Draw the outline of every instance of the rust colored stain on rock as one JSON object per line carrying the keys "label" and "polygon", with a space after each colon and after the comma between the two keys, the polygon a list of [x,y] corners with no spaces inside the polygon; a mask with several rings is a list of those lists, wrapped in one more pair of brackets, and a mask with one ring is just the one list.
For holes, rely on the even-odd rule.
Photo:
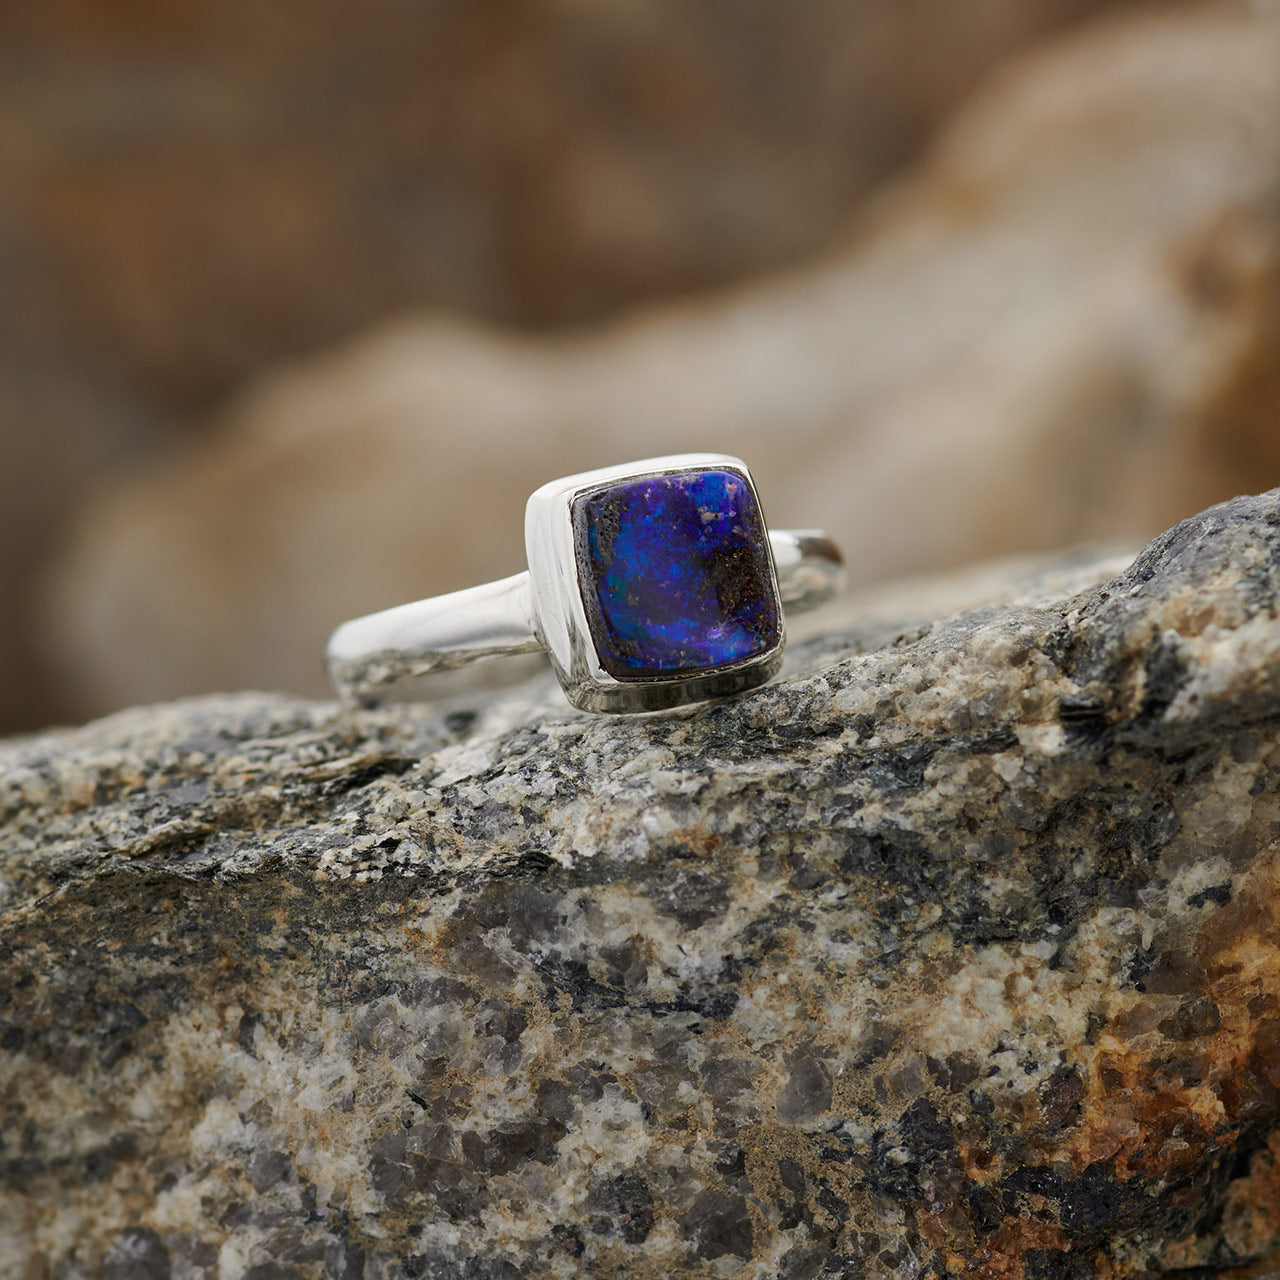
{"label": "rust colored stain on rock", "polygon": [[794,649],[785,678],[748,696],[627,722],[569,711],[550,680],[475,705],[475,718],[420,705],[363,710],[248,694],[138,710],[83,728],[0,744],[0,1274],[211,1275],[219,1265],[396,1280],[626,1276],[628,1280],[960,1276],[983,1280],[1109,1280],[1254,1263],[1280,1241],[1280,492],[1225,503],[1162,535],[1129,566],[1059,566],[1010,582],[1006,600],[931,621],[852,608],[826,635]]}

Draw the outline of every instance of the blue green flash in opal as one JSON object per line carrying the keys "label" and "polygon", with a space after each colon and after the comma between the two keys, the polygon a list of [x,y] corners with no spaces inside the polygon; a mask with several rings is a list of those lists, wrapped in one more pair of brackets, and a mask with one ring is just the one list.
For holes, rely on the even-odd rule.
{"label": "blue green flash in opal", "polygon": [[582,588],[602,669],[619,678],[705,670],[741,661],[775,648],[782,635],[763,522],[747,482],[733,471],[708,470],[645,478],[598,491],[579,499],[574,516],[589,561]]}

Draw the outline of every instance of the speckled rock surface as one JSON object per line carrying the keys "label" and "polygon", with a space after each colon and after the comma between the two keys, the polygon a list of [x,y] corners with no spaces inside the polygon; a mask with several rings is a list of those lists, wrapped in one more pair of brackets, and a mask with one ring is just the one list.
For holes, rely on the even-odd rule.
{"label": "speckled rock surface", "polygon": [[571,712],[547,678],[480,702],[361,711],[255,694],[162,706],[0,747],[0,1276],[209,1280],[618,1278],[1025,1277],[1125,1276],[1253,1261],[1280,1238],[1280,621],[1280,491],[1215,508],[1158,540],[1118,577],[1104,564],[1007,579],[1004,598],[943,619],[910,609],[851,610],[826,634],[795,647],[781,681],[733,700],[630,721]]}

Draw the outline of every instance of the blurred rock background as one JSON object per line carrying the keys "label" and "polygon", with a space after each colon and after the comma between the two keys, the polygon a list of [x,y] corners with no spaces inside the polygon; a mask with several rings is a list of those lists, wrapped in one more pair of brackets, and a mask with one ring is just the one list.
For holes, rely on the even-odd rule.
{"label": "blurred rock background", "polygon": [[320,654],[328,629],[348,615],[521,568],[522,500],[535,484],[565,472],[671,449],[726,448],[753,462],[774,524],[825,525],[844,539],[857,581],[1086,539],[1141,538],[1219,498],[1280,483],[1280,16],[1261,0],[1134,5],[1115,0],[632,0],[603,6],[577,0],[267,5],[238,0],[51,0],[0,9],[0,583],[0,732],[211,688],[272,687],[322,693]]}

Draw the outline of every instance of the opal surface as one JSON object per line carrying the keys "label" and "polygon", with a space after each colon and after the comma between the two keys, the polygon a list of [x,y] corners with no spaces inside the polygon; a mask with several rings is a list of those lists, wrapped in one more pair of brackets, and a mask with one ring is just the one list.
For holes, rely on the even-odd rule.
{"label": "opal surface", "polygon": [[582,496],[575,507],[583,597],[601,667],[616,678],[625,679],[712,669],[748,659],[773,649],[781,641],[781,620],[764,523],[750,486],[742,476],[727,470],[707,470],[636,479]]}

